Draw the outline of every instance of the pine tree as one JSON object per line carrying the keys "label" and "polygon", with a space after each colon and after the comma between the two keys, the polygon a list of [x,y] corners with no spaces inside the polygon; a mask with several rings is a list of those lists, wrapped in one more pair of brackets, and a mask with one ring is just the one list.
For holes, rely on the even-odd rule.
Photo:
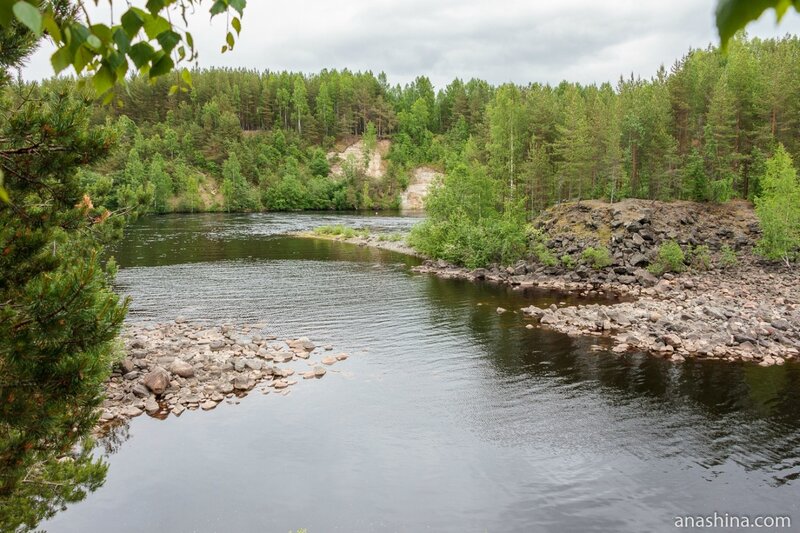
{"label": "pine tree", "polygon": [[591,165],[591,150],[587,120],[584,101],[576,87],[570,85],[564,103],[564,116],[563,123],[558,126],[560,138],[555,143],[554,150],[560,161],[558,165],[559,189],[559,199],[562,199],[562,191],[566,190],[566,198],[571,199],[575,197],[584,198],[584,194],[590,192],[586,184]]}
{"label": "pine tree", "polygon": [[329,92],[329,88],[327,82],[322,82],[319,89],[316,100],[316,109],[315,107],[317,121],[322,127],[326,137],[331,134],[335,125],[335,117],[333,103]]}
{"label": "pine tree", "polygon": [[[102,245],[119,233],[119,218],[93,202],[83,191],[76,172],[77,166],[98,161],[112,142],[105,127],[89,126],[90,104],[80,97],[4,86],[0,95],[0,161],[10,201],[0,204],[0,292],[0,484],[0,508],[10,505],[27,513],[19,518],[35,522],[41,518],[37,501],[43,504],[44,489],[32,490],[30,483],[47,486],[53,476],[66,470],[51,467],[58,456],[70,453],[95,425],[103,387],[116,354],[114,342],[125,314],[126,306],[112,290],[113,262],[104,265],[101,259]],[[98,461],[84,458],[73,463],[75,476],[90,476],[96,484],[105,472]],[[83,496],[70,493],[69,481],[53,497],[66,497],[70,502]],[[0,64],[7,65],[2,55],[6,48],[0,45]]]}

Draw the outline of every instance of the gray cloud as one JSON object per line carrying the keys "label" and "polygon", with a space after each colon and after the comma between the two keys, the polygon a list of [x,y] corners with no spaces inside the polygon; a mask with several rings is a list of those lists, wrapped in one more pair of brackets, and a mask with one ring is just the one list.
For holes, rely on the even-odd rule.
{"label": "gray cloud", "polygon": [[[312,0],[292,3],[250,0],[245,16],[242,37],[233,53],[219,54],[225,30],[223,19],[210,24],[205,14],[199,13],[190,21],[201,52],[201,66],[224,66],[312,72],[325,68],[385,71],[393,83],[406,83],[418,75],[427,75],[439,88],[454,78],[480,77],[494,83],[510,81],[525,84],[533,82],[557,83],[563,79],[585,83],[614,82],[621,75],[651,76],[661,63],[669,65],[692,47],[704,47],[717,40],[712,20],[715,0],[673,0],[669,1],[597,0],[528,1],[518,0],[351,0],[347,2]],[[762,20],[749,29],[751,34],[764,37],[800,32],[800,17],[791,13],[777,30],[773,20]],[[49,75],[48,48],[37,53],[23,73],[29,78]]]}

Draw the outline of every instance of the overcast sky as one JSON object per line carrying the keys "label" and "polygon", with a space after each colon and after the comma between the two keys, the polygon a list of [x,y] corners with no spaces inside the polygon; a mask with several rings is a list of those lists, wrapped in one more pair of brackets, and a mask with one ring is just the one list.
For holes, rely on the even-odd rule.
{"label": "overcast sky", "polygon": [[[298,0],[292,1],[250,0],[245,12],[241,39],[233,53],[220,54],[226,22],[220,17],[211,25],[206,11],[195,15],[190,24],[200,51],[200,66],[221,66],[313,72],[326,68],[385,71],[391,83],[405,83],[420,75],[426,75],[440,88],[455,78],[479,77],[494,83],[511,81],[523,84],[530,82],[557,83],[563,79],[585,83],[615,81],[623,74],[650,77],[662,63],[668,66],[692,47],[701,48],[717,41],[713,15],[716,0],[350,0]],[[800,33],[800,16],[792,10],[777,28],[771,12],[747,29],[751,35],[765,37]],[[50,76],[49,57],[53,50],[44,46],[31,60],[22,75],[28,79]]]}

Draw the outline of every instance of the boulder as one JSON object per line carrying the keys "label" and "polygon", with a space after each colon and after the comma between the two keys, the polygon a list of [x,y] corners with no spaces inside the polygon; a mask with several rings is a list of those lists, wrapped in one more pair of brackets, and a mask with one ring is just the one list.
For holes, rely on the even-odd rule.
{"label": "boulder", "polygon": [[680,346],[682,343],[681,339],[677,335],[669,333],[671,334],[665,334],[662,338],[663,342],[668,346],[670,346],[674,348]]}
{"label": "boulder", "polygon": [[629,259],[630,264],[635,267],[646,265],[648,264],[648,260],[643,254],[639,253],[633,253]]}
{"label": "boulder", "polygon": [[209,347],[211,351],[217,351],[222,350],[225,346],[225,342],[221,340],[214,340],[209,343]]}
{"label": "boulder", "polygon": [[134,371],[136,367],[132,360],[128,358],[124,358],[119,365],[121,369],[123,374],[127,374]]}
{"label": "boulder", "polygon": [[145,375],[142,382],[154,395],[162,395],[170,385],[170,374],[165,369],[158,367],[146,375]]}
{"label": "boulder", "polygon": [[193,366],[187,362],[180,359],[175,359],[172,363],[170,367],[170,371],[174,374],[179,376],[183,378],[190,378],[194,376],[195,372]]}

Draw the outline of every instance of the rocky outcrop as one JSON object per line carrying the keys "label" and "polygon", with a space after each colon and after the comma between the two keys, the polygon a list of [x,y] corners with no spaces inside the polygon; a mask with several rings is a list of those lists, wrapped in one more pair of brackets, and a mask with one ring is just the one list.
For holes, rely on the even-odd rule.
{"label": "rocky outcrop", "polygon": [[409,211],[424,210],[424,201],[432,184],[442,177],[442,173],[429,167],[420,167],[415,169],[411,174],[409,184],[405,191],[401,195],[401,209]]}
{"label": "rocky outcrop", "polygon": [[[544,327],[572,335],[595,335],[609,338],[613,351],[621,354],[631,350],[646,351],[678,361],[690,356],[756,362],[761,365],[781,364],[800,355],[800,278],[796,271],[781,265],[763,262],[751,253],[759,236],[758,224],[751,207],[743,201],[722,206],[684,202],[669,203],[629,200],[612,205],[599,202],[576,203],[554,207],[536,222],[543,234],[551,257],[571,259],[549,266],[534,257],[507,267],[495,265],[473,270],[457,267],[442,261],[428,261],[414,270],[449,277],[578,292],[586,296],[621,295],[622,301],[543,309],[532,306],[520,310],[529,317],[529,327]],[[661,244],[672,239],[685,247],[706,245],[713,259],[702,270],[688,265],[685,273],[655,276],[644,268],[653,261]],[[608,248],[612,261],[606,268],[595,269],[581,261],[582,252],[589,246]],[[738,264],[719,267],[716,261],[725,245],[738,253]]]}
{"label": "rocky outcrop", "polygon": [[330,175],[333,177],[340,177],[344,175],[344,166],[349,162],[362,170],[367,177],[374,179],[380,179],[385,176],[387,165],[386,157],[390,147],[390,141],[386,140],[380,140],[374,150],[368,151],[363,141],[359,140],[345,147],[342,151],[336,152],[331,152],[327,154],[328,159],[331,165]]}
{"label": "rocky outcrop", "polygon": [[[126,357],[116,365],[106,387],[106,397],[101,415],[101,423],[138,416],[144,413],[157,417],[178,416],[188,409],[210,410],[226,399],[231,403],[264,382],[263,393],[273,390],[286,394],[298,382],[290,379],[296,370],[278,365],[302,360],[312,368],[308,377],[319,379],[326,373],[315,360],[319,350],[314,342],[306,337],[278,341],[275,336],[265,334],[263,326],[257,325],[233,327],[229,325],[215,326],[189,323],[181,318],[174,322],[151,325],[128,325],[122,336],[125,346]],[[346,359],[348,354],[340,354],[332,359],[336,362]]]}
{"label": "rocky outcrop", "polygon": [[[569,257],[572,264],[580,265],[582,252],[589,247],[602,247],[609,250],[613,263],[597,275],[599,279],[624,283],[653,282],[638,271],[653,262],[661,245],[667,241],[675,241],[686,249],[703,245],[713,254],[717,253],[725,246],[737,252],[749,253],[760,235],[758,223],[752,208],[745,202],[730,202],[724,205],[689,202],[663,202],[629,199],[613,204],[597,201],[576,202],[552,207],[536,220],[535,225],[546,236],[548,248],[556,258]],[[586,279],[591,274],[587,269],[577,268],[572,278]],[[635,276],[636,281],[625,277]]]}

